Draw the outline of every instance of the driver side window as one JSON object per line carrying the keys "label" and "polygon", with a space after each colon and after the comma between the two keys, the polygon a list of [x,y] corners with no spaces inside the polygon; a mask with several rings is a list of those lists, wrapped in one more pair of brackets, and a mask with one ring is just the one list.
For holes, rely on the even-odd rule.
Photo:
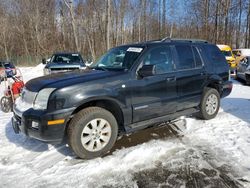
{"label": "driver side window", "polygon": [[171,48],[168,46],[160,46],[162,47],[157,47],[152,49],[147,53],[143,59],[143,65],[155,65],[155,70],[156,74],[162,74],[174,71],[173,61],[172,57]]}

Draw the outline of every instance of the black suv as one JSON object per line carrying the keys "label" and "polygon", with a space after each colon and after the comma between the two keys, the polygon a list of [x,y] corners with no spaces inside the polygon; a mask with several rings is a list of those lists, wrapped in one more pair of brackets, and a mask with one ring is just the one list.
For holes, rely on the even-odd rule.
{"label": "black suv", "polygon": [[51,75],[34,79],[27,82],[21,98],[15,102],[12,123],[15,133],[22,132],[31,137],[48,142],[61,142],[66,134],[68,138],[69,145],[79,158],[92,158],[103,155],[111,149],[119,135],[136,131],[163,122],[167,122],[184,115],[197,114],[200,118],[208,120],[216,116],[220,106],[220,98],[229,95],[232,89],[232,84],[229,80],[229,67],[223,55],[215,45],[204,41],[164,39],[165,40],[133,44],[116,47],[110,50],[88,69],[79,71]]}
{"label": "black suv", "polygon": [[64,72],[71,71],[79,69],[83,69],[86,68],[85,63],[80,53],[61,52],[60,52],[53,54],[52,57],[51,57],[48,62],[44,59],[42,61],[43,64],[47,64],[46,65],[44,69],[44,75],[46,75],[54,73]]}

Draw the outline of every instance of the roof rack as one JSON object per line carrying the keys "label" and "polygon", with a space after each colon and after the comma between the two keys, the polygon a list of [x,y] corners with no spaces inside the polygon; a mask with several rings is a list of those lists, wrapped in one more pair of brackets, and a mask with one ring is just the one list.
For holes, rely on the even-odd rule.
{"label": "roof rack", "polygon": [[175,38],[165,37],[167,38],[164,38],[160,41],[163,42],[183,42],[198,43],[208,43],[208,41],[200,39],[181,39]]}

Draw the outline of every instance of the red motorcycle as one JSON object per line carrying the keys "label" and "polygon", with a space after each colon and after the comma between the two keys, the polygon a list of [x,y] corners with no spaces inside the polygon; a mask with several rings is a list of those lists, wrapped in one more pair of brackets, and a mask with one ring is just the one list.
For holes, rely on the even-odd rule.
{"label": "red motorcycle", "polygon": [[12,111],[14,102],[15,102],[16,98],[18,98],[19,97],[24,86],[24,83],[22,77],[21,71],[18,69],[16,69],[16,73],[14,74],[12,69],[7,69],[6,68],[5,73],[1,78],[1,83],[3,80],[5,87],[4,92],[4,96],[2,97],[0,101],[1,109],[3,112],[7,113],[11,111]]}

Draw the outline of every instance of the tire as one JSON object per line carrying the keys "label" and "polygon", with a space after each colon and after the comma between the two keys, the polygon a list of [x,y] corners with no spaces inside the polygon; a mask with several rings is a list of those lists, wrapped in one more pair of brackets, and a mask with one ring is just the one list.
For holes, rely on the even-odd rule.
{"label": "tire", "polygon": [[113,146],[117,138],[118,132],[118,125],[116,120],[112,113],[102,108],[98,107],[90,107],[79,111],[71,121],[68,128],[68,138],[69,144],[71,148],[77,156],[83,159],[90,159],[102,156],[108,152]]}
{"label": "tire", "polygon": [[10,112],[11,110],[12,112],[12,107],[13,103],[12,102],[11,97],[3,96],[1,99],[0,103],[1,107],[1,110],[6,113]]}
{"label": "tire", "polygon": [[235,70],[235,80],[238,80],[238,72],[239,71]]}
{"label": "tire", "polygon": [[216,89],[210,88],[205,88],[203,94],[200,105],[200,112],[198,113],[198,117],[201,119],[207,120],[212,119],[216,116],[219,110],[220,106],[220,95]]}
{"label": "tire", "polygon": [[250,75],[249,74],[245,74],[246,84],[246,85],[250,85]]}

